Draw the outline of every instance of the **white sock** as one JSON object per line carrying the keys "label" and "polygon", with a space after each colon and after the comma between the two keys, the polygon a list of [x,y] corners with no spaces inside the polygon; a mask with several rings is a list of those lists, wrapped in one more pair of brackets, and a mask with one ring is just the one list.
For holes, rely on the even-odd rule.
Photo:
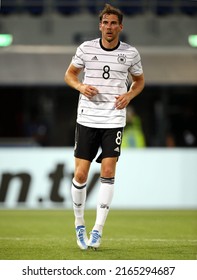
{"label": "white sock", "polygon": [[101,183],[99,191],[98,202],[97,207],[96,220],[93,230],[98,230],[102,235],[102,232],[106,219],[108,215],[114,191],[114,178],[105,178],[101,177]]}
{"label": "white sock", "polygon": [[73,202],[73,207],[75,219],[75,227],[79,226],[80,225],[85,225],[84,217],[84,213],[86,197],[86,183],[82,184],[79,183],[73,178],[71,190],[71,194]]}

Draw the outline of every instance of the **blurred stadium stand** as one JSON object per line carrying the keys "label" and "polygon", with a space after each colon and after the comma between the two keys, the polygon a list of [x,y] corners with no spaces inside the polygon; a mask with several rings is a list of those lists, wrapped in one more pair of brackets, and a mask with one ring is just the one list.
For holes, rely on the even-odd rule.
{"label": "blurred stadium stand", "polygon": [[165,0],[156,0],[156,4],[155,9],[157,15],[168,15],[174,13],[175,13],[176,9],[175,8],[176,1],[167,0],[163,1]]}
{"label": "blurred stadium stand", "polygon": [[29,0],[24,0],[24,8],[26,12],[27,10],[30,14],[35,15],[42,15],[44,11],[44,0],[33,0],[35,1]]}
{"label": "blurred stadium stand", "polygon": [[197,5],[196,0],[110,0],[108,1],[102,0],[42,0],[1,0],[1,13],[6,14],[24,12],[24,13],[29,12],[33,14],[42,14],[50,9],[50,10],[59,12],[65,15],[69,15],[77,13],[81,13],[83,11],[87,11],[93,14],[98,14],[103,7],[106,2],[119,7],[123,11],[125,15],[132,15],[142,13],[146,13],[151,11],[159,15],[163,15],[182,13],[193,15],[197,14]]}
{"label": "blurred stadium stand", "polygon": [[18,12],[17,10],[19,6],[18,5],[18,1],[16,0],[10,0],[6,1],[1,1],[1,5],[0,14],[4,15],[8,15],[12,13],[16,13]]}
{"label": "blurred stadium stand", "polygon": [[54,3],[55,8],[56,6],[57,11],[64,15],[71,15],[77,13],[81,12],[80,11],[80,0],[74,0],[76,1],[70,0],[55,0]]}
{"label": "blurred stadium stand", "polygon": [[187,14],[191,16],[193,16],[197,15],[197,1],[193,0],[180,0],[180,11],[185,14]]}
{"label": "blurred stadium stand", "polygon": [[103,0],[94,0],[96,1],[87,0],[86,3],[87,6],[85,6],[85,9],[93,15],[98,15],[100,11],[100,9],[101,11],[103,7],[106,2]]}
{"label": "blurred stadium stand", "polygon": [[144,5],[145,1],[141,0],[118,0],[117,3],[118,6],[124,14],[128,16],[129,15],[136,15],[141,14],[146,11],[146,6]]}
{"label": "blurred stadium stand", "polygon": [[[0,12],[0,33],[12,33],[14,38],[13,44],[38,45],[68,45],[77,44],[86,39],[92,38],[95,33],[96,37],[98,33],[98,14],[106,1],[102,0],[6,0],[2,0]],[[114,0],[108,2],[113,4],[120,8],[125,13],[123,37],[129,42],[135,41],[135,45],[155,45],[161,46],[176,45],[187,45],[187,38],[190,33],[195,35],[196,29],[197,1],[191,0]]]}

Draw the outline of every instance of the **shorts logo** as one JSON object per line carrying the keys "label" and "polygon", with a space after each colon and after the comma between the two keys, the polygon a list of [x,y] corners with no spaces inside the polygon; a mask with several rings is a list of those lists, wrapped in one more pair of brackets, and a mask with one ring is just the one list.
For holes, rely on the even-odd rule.
{"label": "shorts logo", "polygon": [[119,152],[120,151],[119,147],[116,147],[114,150],[114,151]]}

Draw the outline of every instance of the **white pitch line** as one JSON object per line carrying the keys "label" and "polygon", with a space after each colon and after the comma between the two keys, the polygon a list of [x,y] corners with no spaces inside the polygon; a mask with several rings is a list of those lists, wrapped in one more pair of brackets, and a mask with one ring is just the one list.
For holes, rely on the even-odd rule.
{"label": "white pitch line", "polygon": [[[26,238],[18,237],[0,237],[0,240],[7,240],[22,241],[36,240],[40,240],[42,238],[37,237],[33,238],[35,237],[29,237],[31,238],[25,237]],[[55,240],[59,240],[59,238],[55,238],[51,237],[53,238],[49,237],[45,237],[45,239]]]}
{"label": "white pitch line", "polygon": [[[114,241],[118,242],[123,241],[128,242],[184,242],[197,243],[197,239],[141,239],[133,238],[135,239],[129,238],[103,238],[103,240],[108,241]],[[0,240],[12,240],[17,241],[34,240],[38,240],[41,238],[37,237],[29,237],[31,238],[25,237],[0,237]],[[46,237],[43,239],[46,239],[55,240],[59,238],[50,237]]]}
{"label": "white pitch line", "polygon": [[138,242],[195,242],[193,243],[197,242],[197,240],[189,239],[140,239],[124,238],[112,238],[106,239],[106,238],[103,240],[112,241],[123,241]]}

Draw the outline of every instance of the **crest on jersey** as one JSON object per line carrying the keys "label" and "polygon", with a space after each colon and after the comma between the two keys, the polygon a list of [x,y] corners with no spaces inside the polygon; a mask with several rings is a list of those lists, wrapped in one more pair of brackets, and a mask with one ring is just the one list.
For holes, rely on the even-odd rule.
{"label": "crest on jersey", "polygon": [[118,54],[118,58],[117,59],[119,63],[124,64],[126,63],[126,55],[122,54]]}

